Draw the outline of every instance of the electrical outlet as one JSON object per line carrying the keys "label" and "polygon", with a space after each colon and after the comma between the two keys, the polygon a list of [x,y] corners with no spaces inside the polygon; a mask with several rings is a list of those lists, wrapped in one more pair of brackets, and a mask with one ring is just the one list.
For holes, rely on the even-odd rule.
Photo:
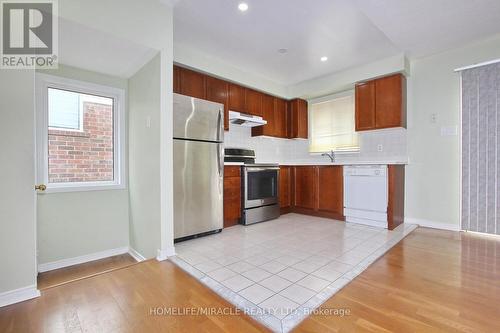
{"label": "electrical outlet", "polygon": [[382,144],[378,144],[377,146],[377,150],[378,152],[382,152],[383,150],[383,145]]}
{"label": "electrical outlet", "polygon": [[437,123],[437,115],[438,114],[435,113],[431,114],[430,118],[430,122],[434,124]]}

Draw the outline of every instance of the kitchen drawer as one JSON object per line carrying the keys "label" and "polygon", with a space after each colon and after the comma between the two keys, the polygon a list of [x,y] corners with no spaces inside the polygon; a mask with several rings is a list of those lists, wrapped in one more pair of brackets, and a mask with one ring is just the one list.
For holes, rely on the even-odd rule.
{"label": "kitchen drawer", "polygon": [[240,178],[241,176],[241,170],[240,166],[225,166],[224,169],[224,176],[225,178],[236,177]]}

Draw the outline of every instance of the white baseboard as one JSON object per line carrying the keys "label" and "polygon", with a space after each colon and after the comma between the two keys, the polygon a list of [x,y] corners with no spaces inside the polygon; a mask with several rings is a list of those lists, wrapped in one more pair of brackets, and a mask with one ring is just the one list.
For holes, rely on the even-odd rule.
{"label": "white baseboard", "polygon": [[72,258],[64,259],[52,262],[41,264],[38,265],[38,272],[44,272],[66,267],[84,263],[109,257],[122,254],[129,253],[129,246],[126,247],[116,248],[90,254]]}
{"label": "white baseboard", "polygon": [[128,251],[131,256],[138,262],[140,262],[146,260],[146,258],[134,249],[131,247],[129,247],[129,251]]}
{"label": "white baseboard", "polygon": [[40,296],[40,291],[36,287],[36,285],[29,286],[13,290],[2,293],[0,293],[0,307],[6,306],[12,304],[35,298]]}
{"label": "white baseboard", "polygon": [[423,219],[411,218],[405,218],[404,222],[410,224],[416,224],[422,227],[423,227],[446,230],[455,231],[460,231],[461,229],[460,225],[456,224],[442,223],[436,221],[432,221]]}
{"label": "white baseboard", "polygon": [[168,257],[174,256],[176,255],[174,246],[172,246],[165,249],[159,249],[158,251],[157,258],[156,256],[157,261],[163,261],[167,259],[168,259]]}

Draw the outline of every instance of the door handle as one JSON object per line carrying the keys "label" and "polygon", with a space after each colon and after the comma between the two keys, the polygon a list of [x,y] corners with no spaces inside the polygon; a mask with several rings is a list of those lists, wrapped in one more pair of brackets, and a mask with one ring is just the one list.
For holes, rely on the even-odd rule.
{"label": "door handle", "polygon": [[39,185],[35,185],[35,190],[40,191],[44,191],[48,188],[47,187],[45,184],[41,184]]}

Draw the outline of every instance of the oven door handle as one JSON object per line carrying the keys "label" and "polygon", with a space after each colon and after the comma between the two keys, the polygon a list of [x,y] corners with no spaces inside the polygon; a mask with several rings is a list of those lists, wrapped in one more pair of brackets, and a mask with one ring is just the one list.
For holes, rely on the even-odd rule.
{"label": "oven door handle", "polygon": [[252,167],[244,166],[245,170],[245,172],[256,172],[263,171],[274,170],[278,170],[281,168],[277,167]]}

